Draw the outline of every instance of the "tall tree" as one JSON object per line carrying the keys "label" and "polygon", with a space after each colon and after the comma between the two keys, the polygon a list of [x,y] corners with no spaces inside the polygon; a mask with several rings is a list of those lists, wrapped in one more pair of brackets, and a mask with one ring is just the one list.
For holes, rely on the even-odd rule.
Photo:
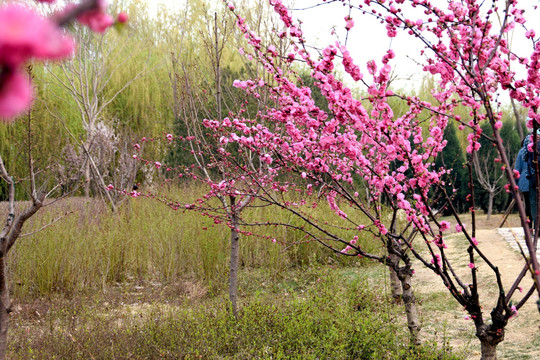
{"label": "tall tree", "polygon": [[[457,131],[454,123],[450,123],[444,131],[444,139],[448,142],[443,150],[437,157],[435,161],[435,168],[442,168],[451,170],[445,177],[445,190],[451,199],[453,207],[460,213],[467,211],[468,207],[467,195],[469,194],[469,185],[466,167],[465,168],[466,160],[457,135]],[[448,206],[444,206],[443,213],[449,216],[452,212]]]}
{"label": "tall tree", "polygon": [[[528,69],[528,78],[518,80],[506,64],[507,45],[502,39],[505,32],[525,21],[516,1],[507,1],[501,9],[474,1],[462,3],[453,2],[446,8],[438,8],[430,2],[364,2],[357,15],[374,14],[380,18],[387,34],[392,39],[401,31],[411,34],[425,46],[426,64],[422,70],[438,76],[438,88],[429,101],[397,93],[388,87],[394,51],[388,50],[379,63],[370,60],[364,76],[345,45],[339,42],[322,48],[320,55],[313,55],[306,45],[306,38],[282,2],[278,0],[271,3],[288,29],[284,36],[296,46],[292,59],[299,58],[310,67],[312,76],[329,103],[329,114],[315,106],[310,91],[293,80],[293,75],[274,71],[276,60],[282,58],[262,42],[238,14],[238,26],[249,40],[256,58],[273,76],[275,83],[267,87],[244,82],[237,85],[255,96],[268,90],[275,97],[277,106],[268,108],[260,115],[276,126],[251,126],[252,120],[244,119],[253,142],[232,133],[219,121],[208,123],[208,128],[221,135],[224,141],[237,143],[243,150],[262,154],[272,150],[274,172],[263,179],[266,186],[272,178],[271,190],[261,187],[259,199],[301,218],[315,230],[299,227],[308,235],[335,251],[346,255],[367,257],[394,268],[402,283],[409,327],[414,343],[418,342],[419,325],[410,280],[412,272],[410,254],[439,276],[451,294],[473,319],[482,350],[482,359],[496,359],[496,347],[503,340],[507,322],[534,292],[540,293],[540,270],[536,254],[536,240],[526,231],[527,254],[523,252],[523,270],[508,290],[503,283],[501,269],[489,259],[475,241],[476,226],[474,210],[472,228],[466,229],[459,213],[448,200],[457,230],[462,232],[469,247],[460,259],[471,270],[468,277],[459,276],[447,255],[445,239],[451,223],[439,220],[430,190],[443,190],[442,175],[451,169],[435,169],[433,159],[448,145],[443,133],[450,121],[457,121],[467,132],[468,173],[472,196],[475,188],[472,179],[480,149],[494,149],[509,191],[517,195],[514,173],[500,132],[503,115],[495,101],[501,90],[524,104],[537,103],[540,93],[537,74]],[[343,222],[338,231],[326,219],[312,219],[299,204],[288,201],[282,193],[291,189],[308,195],[314,191],[327,199],[329,207]],[[496,276],[496,302],[487,321],[478,293],[481,286],[477,277],[479,258],[487,264],[484,269]],[[367,110],[335,73],[338,60],[353,81],[366,86],[371,107]],[[370,252],[359,245],[357,235],[365,231],[380,239],[387,252],[384,256]],[[353,180],[355,175],[361,176],[368,184],[371,203],[363,201]],[[409,109],[403,116],[395,117],[389,102],[394,97],[401,99]],[[536,282],[522,298],[515,291],[527,274]],[[516,195],[522,227],[528,227],[523,204]],[[520,64],[533,62],[535,70],[540,68],[538,50]],[[294,177],[286,174],[295,174],[309,181],[308,186],[293,182]],[[351,15],[345,17],[345,28],[348,32],[355,26]],[[469,111],[465,119],[456,111],[460,104]],[[529,110],[530,118],[539,119],[536,107]],[[499,29],[493,25],[496,14],[502,18]],[[417,251],[422,244],[413,241],[418,236],[425,246],[425,252]],[[423,7],[425,16],[415,11],[418,6]],[[512,305],[511,298],[520,297],[516,305]],[[400,262],[394,260],[388,254],[396,254]],[[527,85],[527,92],[515,90]],[[364,213],[365,218],[357,216],[356,212]],[[527,37],[535,37],[529,30]],[[400,222],[400,213],[406,221]]]}

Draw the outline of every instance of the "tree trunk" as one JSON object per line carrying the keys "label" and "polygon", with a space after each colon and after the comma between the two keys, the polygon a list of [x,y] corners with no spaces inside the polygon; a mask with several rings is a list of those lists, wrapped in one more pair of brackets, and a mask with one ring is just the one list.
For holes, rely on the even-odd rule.
{"label": "tree trunk", "polygon": [[402,276],[400,276],[403,294],[402,295],[404,305],[407,317],[408,329],[409,327],[411,338],[411,343],[415,345],[421,345],[421,341],[420,330],[421,328],[416,304],[416,300],[413,292],[411,279],[412,271],[409,266],[401,269]]}
{"label": "tree trunk", "polygon": [[490,191],[488,201],[488,205],[487,218],[485,219],[489,220],[491,216],[492,212],[493,206],[494,193]]}
{"label": "tree trunk", "polygon": [[497,344],[494,344],[488,341],[481,341],[481,360],[496,360],[497,358],[496,350]]}
{"label": "tree trunk", "polygon": [[85,181],[84,190],[84,194],[85,198],[89,198],[90,196],[90,162],[88,158],[86,162],[85,161],[84,177]]}
{"label": "tree trunk", "polygon": [[10,305],[9,292],[7,284],[7,278],[4,260],[4,257],[0,257],[0,360],[6,359],[7,345],[7,339]]}
{"label": "tree trunk", "polygon": [[237,291],[238,285],[237,285],[239,262],[239,243],[238,222],[238,218],[235,210],[231,207],[231,237],[230,268],[230,272],[229,295],[233,314],[236,319],[238,317],[237,306]]}
{"label": "tree trunk", "polygon": [[[402,297],[402,286],[398,276],[394,268],[390,267],[389,268],[389,273],[392,295],[392,297],[395,303],[397,304],[401,303]],[[397,256],[395,255],[390,255],[391,261],[396,261],[397,263]]]}
{"label": "tree trunk", "polygon": [[481,341],[481,360],[497,360],[496,348],[498,344],[504,340],[505,334],[505,327],[507,320],[503,316],[501,320],[501,313],[497,314],[499,316],[494,316],[495,308],[492,313],[492,319],[493,323],[489,325],[483,323],[480,313],[475,318],[476,334],[477,338]]}

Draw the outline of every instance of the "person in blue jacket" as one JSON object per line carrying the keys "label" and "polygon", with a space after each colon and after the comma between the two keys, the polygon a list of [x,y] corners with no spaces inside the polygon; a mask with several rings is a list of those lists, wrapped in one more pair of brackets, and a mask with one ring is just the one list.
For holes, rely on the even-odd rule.
{"label": "person in blue jacket", "polygon": [[519,172],[520,176],[518,180],[518,185],[519,191],[523,196],[525,204],[526,215],[529,222],[529,226],[533,228],[533,221],[536,217],[536,211],[532,211],[532,209],[536,210],[536,190],[530,186],[529,175],[528,157],[533,155],[528,150],[528,145],[530,142],[530,133],[523,138],[522,147],[518,153],[515,163],[514,169]]}

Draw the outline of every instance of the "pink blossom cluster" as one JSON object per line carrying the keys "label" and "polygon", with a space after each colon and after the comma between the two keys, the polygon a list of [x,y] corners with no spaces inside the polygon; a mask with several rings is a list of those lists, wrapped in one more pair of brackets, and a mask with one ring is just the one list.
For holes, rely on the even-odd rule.
{"label": "pink blossom cluster", "polygon": [[[80,23],[89,27],[93,31],[99,33],[103,33],[110,27],[114,24],[114,20],[112,16],[106,13],[107,4],[105,0],[97,0],[97,6],[93,9],[85,12],[77,17],[77,19]],[[123,20],[119,22],[126,22],[125,14],[121,13],[123,14],[118,19]],[[68,8],[75,5],[68,5]]]}
{"label": "pink blossom cluster", "polygon": [[9,4],[0,7],[0,119],[8,120],[26,110],[31,104],[33,97],[33,91],[30,81],[24,73],[22,66],[31,59],[46,60],[56,60],[70,56],[74,50],[74,41],[68,36],[51,21],[43,17],[27,7],[17,4]]}
{"label": "pink blossom cluster", "polygon": [[[299,86],[284,75],[276,65],[278,57],[275,51],[261,51],[263,45],[248,27],[240,17],[237,24],[259,56],[257,58],[272,75],[277,85],[270,95],[278,106],[268,108],[255,126],[248,125],[245,118],[236,119],[233,126],[230,120],[205,120],[204,125],[220,134],[220,144],[236,143],[260,154],[261,161],[274,166],[269,169],[269,179],[278,175],[277,169],[288,171],[298,170],[301,177],[315,182],[306,187],[306,192],[311,193],[317,179],[327,175],[337,183],[353,185],[353,178],[359,175],[368,186],[373,200],[389,193],[395,200],[395,205],[406,213],[407,220],[423,232],[428,233],[430,228],[425,218],[430,215],[429,191],[440,182],[440,176],[446,171],[433,168],[431,161],[447,144],[443,137],[448,118],[445,114],[451,111],[455,105],[447,104],[436,106],[411,97],[406,100],[411,108],[402,116],[396,119],[387,99],[395,95],[386,87],[390,79],[391,61],[395,55],[391,50],[385,54],[379,71],[375,60],[368,63],[368,71],[373,77],[373,82],[368,89],[371,111],[366,110],[362,102],[354,98],[352,91],[333,75],[335,58],[339,49],[342,54],[344,68],[356,82],[363,78],[358,66],[354,64],[346,47],[336,44],[323,49],[321,59],[315,59],[300,45],[305,41],[299,37],[288,58],[300,58],[305,60],[312,69],[312,76],[332,110],[330,114],[316,106],[308,87]],[[347,219],[348,215],[337,206],[336,196],[342,197],[343,193],[330,187],[326,195],[330,207],[339,217]],[[299,27],[290,20],[280,2],[272,2],[288,28],[292,38],[303,36],[295,30]],[[426,109],[433,112],[430,122],[430,133],[425,136],[418,118],[420,113]],[[236,86],[253,95],[262,88],[254,81],[235,81]],[[375,220],[374,224],[382,236],[389,231],[383,221]],[[274,189],[282,189],[281,185],[274,185]],[[402,163],[399,167],[393,167],[396,162]],[[270,156],[273,151],[280,156]]]}
{"label": "pink blossom cluster", "polygon": [[[106,0],[87,0],[86,2],[95,2],[95,6],[88,11],[78,12],[78,6],[86,6],[85,2],[79,5],[69,4],[58,14],[51,18],[45,18],[34,10],[20,4],[10,3],[0,6],[0,120],[9,121],[29,108],[33,99],[33,90],[29,78],[24,74],[23,67],[30,60],[61,60],[73,55],[75,47],[75,41],[61,29],[55,20],[71,13],[80,13],[76,19],[81,23],[87,25],[94,31],[103,32],[114,23],[113,18],[105,13],[106,7]],[[118,22],[127,22],[127,14],[121,13],[118,18]],[[54,3],[54,0],[39,0],[45,3]]]}

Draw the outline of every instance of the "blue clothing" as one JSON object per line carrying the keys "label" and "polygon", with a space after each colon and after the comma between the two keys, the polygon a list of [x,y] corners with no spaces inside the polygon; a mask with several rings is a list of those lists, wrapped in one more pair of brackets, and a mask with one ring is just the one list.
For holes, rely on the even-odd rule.
{"label": "blue clothing", "polygon": [[518,180],[518,186],[520,192],[528,192],[530,187],[528,165],[526,158],[528,151],[526,145],[522,148],[521,148],[516,159],[514,168],[519,172],[520,176]]}

